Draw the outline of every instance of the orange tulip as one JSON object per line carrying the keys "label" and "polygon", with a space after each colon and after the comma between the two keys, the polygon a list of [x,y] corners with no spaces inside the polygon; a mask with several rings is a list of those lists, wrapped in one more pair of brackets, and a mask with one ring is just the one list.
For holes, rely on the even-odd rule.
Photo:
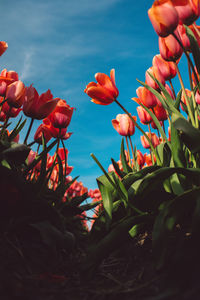
{"label": "orange tulip", "polygon": [[[130,136],[134,134],[135,132],[135,125],[128,115],[126,114],[118,114],[115,119],[112,120],[112,124],[114,128],[120,135],[125,136]],[[136,118],[134,115],[133,118],[136,122]]]}
{"label": "orange tulip", "polygon": [[163,106],[162,105],[158,105],[154,107],[153,111],[158,120],[161,121],[167,120],[167,113]]}
{"label": "orange tulip", "polygon": [[181,41],[185,49],[185,50],[190,51],[191,48],[190,43],[189,37],[187,36],[185,27],[181,24],[179,23],[178,27],[177,28],[180,38]]}
{"label": "orange tulip", "polygon": [[172,62],[164,60],[160,54],[156,54],[158,55],[155,55],[152,61],[153,66],[157,66],[158,67],[160,72],[166,81],[171,79],[175,77],[177,73],[176,68],[174,62]]}
{"label": "orange tulip", "polygon": [[[157,100],[153,93],[152,93],[146,88],[142,86],[140,87],[136,90],[136,93],[139,99],[139,104],[140,102],[148,108],[152,108],[157,105]],[[131,98],[134,100],[135,100],[135,98]]]}
{"label": "orange tulip", "polygon": [[139,106],[135,109],[137,109],[137,112],[140,120],[142,124],[148,124],[152,121],[152,117],[150,115],[142,106]]}
{"label": "orange tulip", "polygon": [[6,70],[8,69],[3,69],[0,74],[0,79],[3,79],[1,80],[5,79],[6,82],[6,79],[12,81],[10,82],[18,81],[19,79],[18,77],[18,73],[12,70],[8,71]]}
{"label": "orange tulip", "polygon": [[11,106],[18,108],[21,107],[24,101],[25,93],[26,89],[22,81],[19,80],[12,83],[7,87],[6,94],[7,103]]}
{"label": "orange tulip", "polygon": [[169,0],[156,0],[148,11],[148,15],[153,26],[157,34],[162,37],[165,37],[172,33],[176,28],[178,24],[179,20],[178,14],[171,1]]}
{"label": "orange tulip", "polygon": [[97,104],[103,105],[107,105],[111,103],[118,97],[119,93],[115,83],[115,71],[113,68],[110,73],[110,77],[107,75],[103,73],[96,73],[95,76],[97,83],[93,82],[91,82],[87,85],[85,90],[83,91],[88,94],[88,96],[92,98],[92,100],[91,101]]}
{"label": "orange tulip", "polygon": [[200,4],[199,0],[173,0],[173,4],[179,16],[180,21],[182,21],[182,23],[186,25],[190,25],[196,20],[197,20],[200,14]]}
{"label": "orange tulip", "polygon": [[145,159],[141,151],[139,150],[138,149],[136,154],[137,158],[137,162],[140,168],[142,168],[143,167],[145,163]]}
{"label": "orange tulip", "polygon": [[8,46],[8,44],[4,41],[0,41],[0,56],[7,50]]}
{"label": "orange tulip", "polygon": [[48,128],[50,132],[52,137],[56,138],[60,138],[65,140],[69,138],[72,134],[70,131],[68,134],[67,129],[68,128],[60,128],[62,129],[56,128],[54,127],[48,118],[45,118],[43,121],[43,122]]}
{"label": "orange tulip", "polygon": [[39,120],[46,118],[55,108],[60,98],[54,98],[53,100],[53,95],[52,95],[50,90],[47,90],[47,92],[43,93],[39,96],[39,95],[36,89],[31,85],[32,86],[27,87],[26,91],[25,98],[23,105],[23,111],[25,115],[34,119],[38,119]]}
{"label": "orange tulip", "polygon": [[145,81],[147,85],[148,85],[154,89],[159,90],[160,90],[159,86],[158,85],[154,80],[149,74],[149,73],[155,77],[158,81],[164,85],[165,85],[165,80],[160,71],[158,67],[154,65],[155,66],[150,67],[146,72],[145,75],[146,81]]}
{"label": "orange tulip", "polygon": [[52,113],[47,117],[55,128],[67,128],[70,123],[72,116],[74,108],[75,107],[70,107],[66,102],[65,100],[60,99],[57,104],[55,108]]}
{"label": "orange tulip", "polygon": [[[159,38],[159,47],[160,53],[163,59],[164,59],[167,61],[177,61],[181,56],[183,52],[183,50],[180,45],[174,37],[173,35],[170,35],[164,38],[160,37]],[[177,30],[176,33],[180,40],[180,37]]]}
{"label": "orange tulip", "polygon": [[[160,143],[159,138],[157,137],[155,133],[152,133],[146,132],[146,134],[149,138],[151,141],[154,148],[158,146]],[[141,136],[140,138],[141,140],[142,146],[147,149],[150,148],[149,142],[147,140],[145,136]]]}

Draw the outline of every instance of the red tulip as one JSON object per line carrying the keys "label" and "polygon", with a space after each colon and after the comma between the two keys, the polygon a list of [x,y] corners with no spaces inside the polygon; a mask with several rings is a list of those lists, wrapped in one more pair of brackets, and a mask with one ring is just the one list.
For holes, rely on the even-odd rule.
{"label": "red tulip", "polygon": [[40,120],[46,118],[55,108],[57,104],[60,99],[58,98],[54,98],[53,100],[53,95],[52,95],[50,90],[47,90],[47,92],[43,93],[39,96],[39,95],[36,89],[31,85],[32,86],[27,87],[26,91],[25,98],[23,105],[23,111],[25,115],[34,119],[36,119]]}
{"label": "red tulip", "polygon": [[[148,108],[152,108],[157,105],[157,100],[153,93],[151,93],[147,88],[140,86],[142,87],[139,87],[136,91],[138,97],[141,103],[147,107]],[[135,100],[134,98],[133,100]]]}
{"label": "red tulip", "polygon": [[[115,119],[112,120],[112,124],[114,128],[120,135],[125,136],[130,136],[134,134],[135,132],[135,125],[134,123],[127,114],[118,114]],[[133,118],[136,122],[136,118],[134,115]]]}
{"label": "red tulip", "polygon": [[148,124],[152,121],[152,117],[150,115],[142,106],[139,106],[135,109],[137,109],[137,112],[140,120],[142,124]]}
{"label": "red tulip", "polygon": [[[14,118],[20,113],[21,109],[22,108],[18,108],[14,107],[8,105],[6,101],[2,106],[2,111],[5,115],[6,117],[10,118]],[[0,101],[1,103],[3,100],[3,96]]]}
{"label": "red tulip", "polygon": [[[149,138],[151,141],[154,148],[158,146],[160,143],[159,138],[155,135],[157,134],[153,133],[146,132],[146,134]],[[140,139],[141,137],[141,142],[143,147],[148,149],[149,148],[150,148],[149,142],[147,140],[145,136],[141,136]]]}
{"label": "red tulip", "polygon": [[7,88],[6,92],[6,96],[7,102],[10,106],[18,108],[21,107],[24,101],[25,93],[26,89],[22,81],[18,80],[10,84]]}
{"label": "red tulip", "polygon": [[178,27],[177,28],[178,34],[179,32],[180,39],[185,49],[185,50],[190,51],[190,41],[188,36],[187,36],[185,27],[181,24],[179,23]]}
{"label": "red tulip", "polygon": [[158,105],[154,107],[153,111],[158,120],[161,121],[167,120],[168,116],[167,117],[167,113],[166,111],[162,105]]}
{"label": "red tulip", "polygon": [[164,85],[165,85],[165,80],[160,71],[158,67],[154,65],[155,66],[150,67],[146,72],[145,75],[146,81],[145,81],[147,85],[153,88],[153,89],[160,90],[160,89],[158,85],[154,80],[149,74],[149,73],[155,77],[158,81]]}
{"label": "red tulip", "polygon": [[52,135],[49,129],[45,124],[41,124],[37,129],[35,133],[34,138],[35,142],[39,144],[42,144],[42,135],[43,135],[45,143],[47,143],[52,137]]}
{"label": "red tulip", "polygon": [[88,96],[92,98],[92,100],[91,101],[97,104],[103,105],[107,105],[111,103],[118,97],[119,93],[115,83],[115,71],[113,68],[110,73],[110,77],[107,75],[103,73],[96,73],[95,76],[97,83],[93,82],[91,82],[87,85],[85,90],[83,91],[88,94]]}
{"label": "red tulip", "polygon": [[143,167],[145,163],[145,159],[141,151],[139,150],[137,150],[137,155],[136,153],[137,157],[137,162],[140,168],[142,168]]}
{"label": "red tulip", "polygon": [[200,14],[200,4],[199,0],[172,0],[173,4],[179,16],[180,21],[182,21],[182,23],[186,25],[190,25],[196,20],[197,20]]}
{"label": "red tulip", "polygon": [[8,44],[4,41],[0,41],[0,56],[7,50],[8,46]]}
{"label": "red tulip", "polygon": [[178,14],[171,1],[169,0],[156,0],[148,11],[148,15],[153,26],[157,34],[162,37],[165,37],[172,33],[176,28],[178,24],[179,20]]}
{"label": "red tulip", "polygon": [[198,90],[197,90],[195,95],[195,99],[197,104],[200,104],[200,94]]}
{"label": "red tulip", "polygon": [[55,128],[67,128],[70,123],[72,116],[74,108],[69,106],[66,102],[67,101],[63,100],[60,99],[57,104],[55,108],[52,113],[47,117]]}
{"label": "red tulip", "polygon": [[164,60],[160,54],[156,55],[155,55],[152,62],[153,66],[157,66],[158,67],[160,72],[166,81],[171,79],[175,77],[177,73],[176,68],[174,62]]}
{"label": "red tulip", "polygon": [[52,137],[56,138],[60,138],[65,140],[69,138],[72,134],[70,131],[68,134],[67,129],[68,128],[60,128],[62,129],[56,128],[54,127],[48,118],[45,118],[43,121],[43,122],[48,128],[50,132]]}
{"label": "red tulip", "polygon": [[[170,35],[165,38],[159,37],[159,47],[160,53],[163,59],[164,59],[167,61],[177,61],[181,56],[183,52],[183,50],[180,45],[174,37],[173,35]],[[177,30],[176,32],[176,36],[180,38],[180,37]]]}

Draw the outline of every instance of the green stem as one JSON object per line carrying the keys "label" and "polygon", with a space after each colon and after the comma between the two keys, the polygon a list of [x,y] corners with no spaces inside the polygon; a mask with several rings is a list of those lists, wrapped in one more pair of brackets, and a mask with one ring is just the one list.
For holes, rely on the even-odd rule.
{"label": "green stem", "polygon": [[32,117],[30,124],[26,135],[24,140],[24,144],[28,143],[27,142],[27,140],[29,136],[31,130],[34,120]]}
{"label": "green stem", "polygon": [[198,81],[198,77],[195,70],[194,66],[191,59],[189,55],[185,49],[182,43],[179,39],[174,32],[172,34],[183,50],[183,52],[184,52],[191,67],[197,83]]}
{"label": "green stem", "polygon": [[132,141],[130,136],[128,136],[131,148],[133,159],[134,166],[134,170],[136,170],[136,164],[135,155],[133,147]]}
{"label": "green stem", "polygon": [[127,136],[125,136],[126,143],[128,155],[129,163],[131,167],[131,163],[130,150],[129,148]]}
{"label": "green stem", "polygon": [[30,170],[36,166],[38,162],[42,159],[43,155],[49,152],[56,144],[58,140],[59,139],[55,139],[46,149],[39,154],[38,158],[33,161],[24,171],[24,175],[26,176],[26,175]]}
{"label": "green stem", "polygon": [[155,150],[151,141],[147,135],[144,131],[136,122],[129,112],[123,107],[117,99],[113,100],[118,104],[123,111],[128,115],[133,122],[136,127],[140,130],[147,140],[148,141],[152,151],[155,155],[158,162],[161,164],[160,158],[159,157]]}
{"label": "green stem", "polygon": [[172,82],[170,78],[169,80],[170,86],[175,99],[176,99],[176,95]]}
{"label": "green stem", "polygon": [[65,164],[64,177],[65,179],[66,177],[66,173],[67,165],[67,161],[66,148],[64,144],[63,139],[61,139],[61,142],[63,146],[64,152]]}
{"label": "green stem", "polygon": [[186,101],[186,105],[188,110],[188,113],[192,124],[195,128],[195,122],[191,109],[187,94],[186,93],[184,85],[179,69],[177,64],[175,63],[176,68],[178,77],[179,77],[179,79],[183,93],[184,96]]}
{"label": "green stem", "polygon": [[195,99],[194,90],[192,82],[191,68],[188,60],[188,67],[189,77],[191,92],[193,106],[194,110],[195,124],[196,126],[194,127],[199,128],[198,113],[197,108],[197,104]]}

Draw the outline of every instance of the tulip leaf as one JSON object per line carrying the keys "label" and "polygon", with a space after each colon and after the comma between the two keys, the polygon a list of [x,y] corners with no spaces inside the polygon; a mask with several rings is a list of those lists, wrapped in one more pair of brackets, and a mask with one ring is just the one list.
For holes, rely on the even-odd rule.
{"label": "tulip leaf", "polygon": [[112,195],[110,189],[106,186],[99,180],[97,179],[98,186],[102,196],[103,204],[105,210],[106,216],[106,225],[107,231],[110,226],[112,218],[112,212],[113,204]]}
{"label": "tulip leaf", "polygon": [[156,170],[160,169],[162,167],[158,166],[149,166],[147,167],[146,167],[137,172],[132,172],[126,175],[122,180],[123,183],[127,190],[129,189],[132,184],[136,181],[140,179],[143,179],[146,175],[155,171]]}
{"label": "tulip leaf", "polygon": [[14,129],[12,131],[8,138],[9,141],[12,141],[18,134],[23,128],[25,124],[27,119],[25,119],[21,124],[22,117],[21,117]]}
{"label": "tulip leaf", "polygon": [[82,271],[90,271],[90,272],[95,270],[97,264],[98,264],[106,257],[115,250],[120,248],[119,247],[130,239],[130,236],[129,231],[134,225],[143,223],[147,224],[151,222],[152,222],[152,217],[147,214],[142,214],[144,215],[127,217],[125,219],[120,221],[107,235],[92,247],[88,250],[88,254],[84,263],[82,267]]}
{"label": "tulip leaf", "polygon": [[200,131],[191,125],[186,119],[182,118],[175,114],[172,114],[172,122],[174,127],[178,130],[180,137],[180,138],[183,142],[193,154],[200,151]]}
{"label": "tulip leaf", "polygon": [[20,164],[24,163],[30,151],[30,148],[23,144],[19,144],[14,142],[11,142],[10,147],[6,149],[1,153],[4,158],[10,162],[14,164]]}
{"label": "tulip leaf", "polygon": [[122,178],[127,174],[122,171],[120,169],[117,162],[113,159],[111,158],[112,163],[115,170],[118,175]]}
{"label": "tulip leaf", "polygon": [[197,187],[182,194],[176,197],[172,200],[166,203],[163,208],[160,212],[155,221],[153,231],[153,251],[156,262],[157,268],[161,268],[165,261],[167,255],[167,251],[168,247],[167,246],[169,242],[170,233],[174,229],[176,224],[180,224],[186,220],[186,218],[188,223],[188,217],[195,208],[195,203],[199,198],[200,192],[200,188]]}
{"label": "tulip leaf", "polygon": [[200,61],[199,59],[200,55],[200,51],[198,43],[195,36],[192,31],[188,26],[184,25],[185,29],[186,29],[186,33],[189,38],[190,42],[190,47],[194,60],[198,73],[200,74]]}

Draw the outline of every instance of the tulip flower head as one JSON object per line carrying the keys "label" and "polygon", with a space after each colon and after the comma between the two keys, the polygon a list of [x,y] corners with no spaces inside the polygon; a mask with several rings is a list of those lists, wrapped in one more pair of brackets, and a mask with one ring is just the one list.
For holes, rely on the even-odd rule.
{"label": "tulip flower head", "polygon": [[136,109],[141,123],[143,124],[147,124],[151,123],[152,119],[152,118],[148,112],[141,106],[138,106]]}
{"label": "tulip flower head", "polygon": [[161,37],[165,37],[172,33],[176,28],[179,22],[179,19],[178,14],[171,1],[169,0],[156,0],[148,11],[148,15],[153,26],[157,34]]}
{"label": "tulip flower head", "polygon": [[[176,62],[181,56],[183,52],[183,49],[173,35],[170,35],[164,38],[160,37],[159,38],[159,47],[160,53],[163,59],[167,61],[171,61]],[[175,33],[179,40],[181,40],[180,36],[177,30],[176,31]]]}
{"label": "tulip flower head", "polygon": [[[142,86],[140,86],[136,91],[137,97],[138,95],[139,101],[137,102],[141,103],[140,102],[148,108],[152,108],[157,105],[157,100],[153,93],[151,92],[146,88]],[[134,100],[135,100],[135,98],[131,98]]]}
{"label": "tulip flower head", "polygon": [[199,0],[173,0],[173,5],[178,13],[179,19],[182,23],[186,25],[190,25],[196,20],[197,20],[200,14],[200,4]]}
{"label": "tulip flower head", "polygon": [[[160,143],[159,138],[157,137],[155,133],[152,133],[146,132],[146,134],[149,138],[151,141],[154,148],[157,147]],[[145,149],[149,149],[150,147],[149,143],[145,136],[142,136],[140,137],[142,145]]]}
{"label": "tulip flower head", "polygon": [[160,54],[156,54],[158,55],[155,55],[152,62],[153,66],[157,66],[158,67],[160,72],[166,81],[171,79],[175,77],[177,73],[175,63],[171,61],[168,61],[164,60]]}
{"label": "tulip flower head", "polygon": [[6,92],[6,96],[7,102],[10,106],[18,108],[21,107],[24,101],[25,93],[26,89],[22,81],[18,80],[10,84],[7,88]]}
{"label": "tulip flower head", "polygon": [[50,90],[46,91],[48,92],[42,93],[39,97],[39,95],[36,89],[31,85],[32,86],[27,87],[23,107],[23,111],[25,115],[34,119],[41,120],[47,117],[55,108],[60,98],[54,98],[53,100],[53,95],[52,95]]}
{"label": "tulip flower head", "polygon": [[[114,128],[120,135],[125,136],[130,136],[134,134],[135,132],[135,125],[134,123],[127,114],[118,114],[115,119],[112,120],[112,124]],[[136,121],[137,118],[134,115],[133,118]]]}
{"label": "tulip flower head", "polygon": [[47,117],[55,128],[67,128],[70,123],[72,116],[74,108],[69,106],[66,102],[65,100],[60,99],[57,104],[55,108],[52,113]]}
{"label": "tulip flower head", "polygon": [[107,75],[103,73],[96,73],[95,76],[97,83],[93,82],[91,82],[87,85],[85,90],[84,91],[87,95],[93,99],[91,101],[97,104],[103,105],[107,105],[110,104],[118,97],[119,93],[115,83],[115,71],[113,68],[110,73],[110,77]]}
{"label": "tulip flower head", "polygon": [[8,46],[8,44],[4,41],[0,41],[0,56],[7,50]]}

